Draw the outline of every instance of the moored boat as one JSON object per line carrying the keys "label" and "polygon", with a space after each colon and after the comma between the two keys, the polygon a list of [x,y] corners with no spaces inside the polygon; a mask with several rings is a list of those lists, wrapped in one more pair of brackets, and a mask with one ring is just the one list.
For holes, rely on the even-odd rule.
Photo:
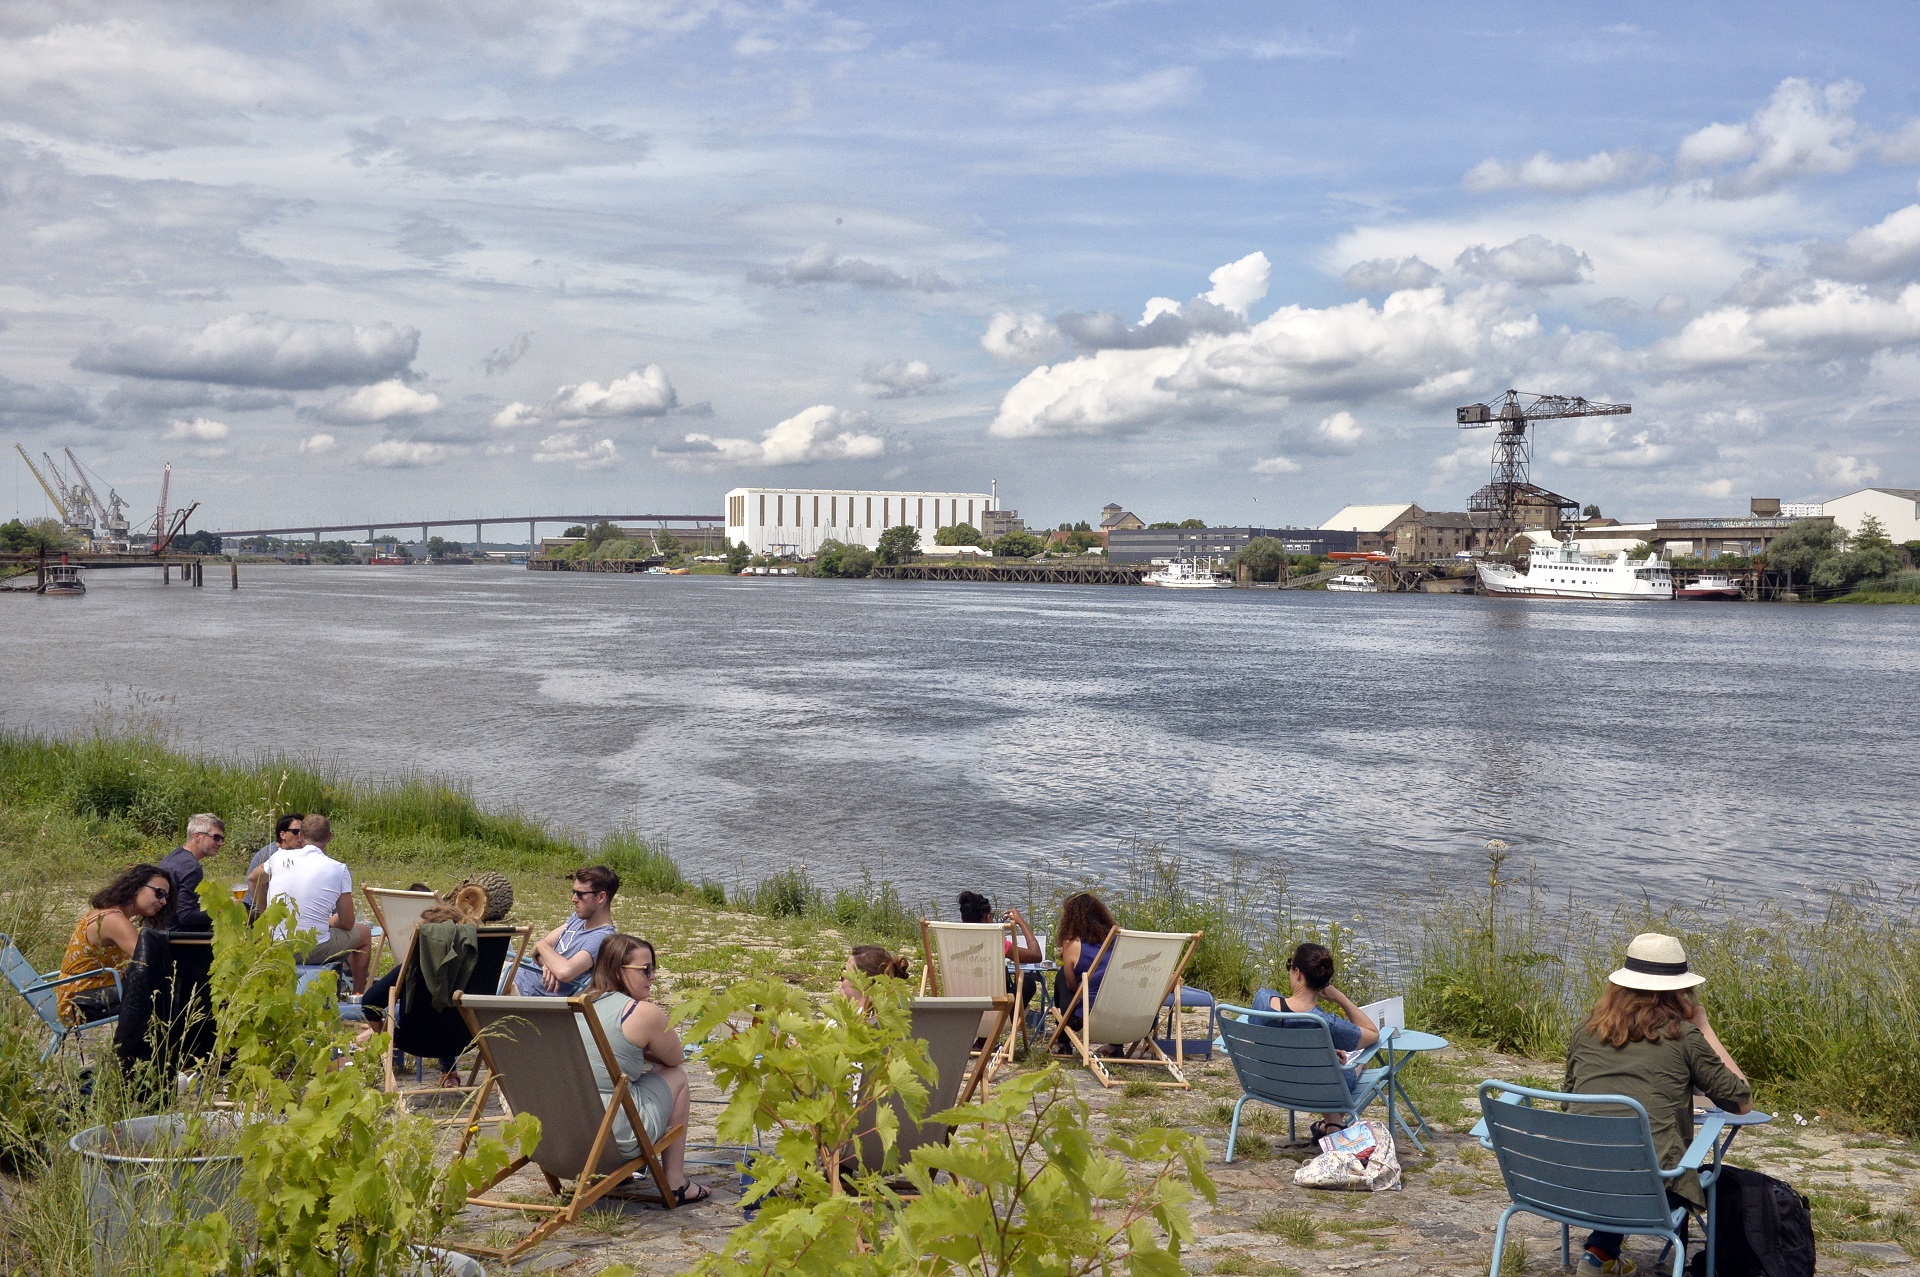
{"label": "moored boat", "polygon": [[1532,548],[1524,573],[1506,564],[1482,562],[1475,564],[1482,593],[1510,597],[1632,601],[1673,599],[1670,565],[1655,554],[1633,561],[1624,550],[1610,556],[1583,555],[1571,541]]}
{"label": "moored boat", "polygon": [[1348,574],[1331,577],[1326,584],[1326,589],[1335,592],[1363,592],[1374,593],[1379,592],[1378,584],[1370,577],[1362,574]]}
{"label": "moored boat", "polygon": [[46,567],[44,583],[40,587],[41,594],[69,596],[86,594],[86,587],[78,568],[68,564],[57,564]]}
{"label": "moored boat", "polygon": [[1675,588],[1675,598],[1687,600],[1716,600],[1741,601],[1745,597],[1742,589],[1731,577],[1724,575],[1702,575],[1694,583]]}
{"label": "moored boat", "polygon": [[1196,589],[1231,588],[1231,582],[1214,574],[1212,560],[1204,558],[1171,560],[1140,579],[1142,584],[1167,588]]}

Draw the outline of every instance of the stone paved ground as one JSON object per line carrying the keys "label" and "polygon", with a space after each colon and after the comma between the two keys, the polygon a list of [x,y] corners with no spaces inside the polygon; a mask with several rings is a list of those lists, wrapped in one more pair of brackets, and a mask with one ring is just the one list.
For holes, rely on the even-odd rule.
{"label": "stone paved ground", "polygon": [[[1490,1155],[1463,1133],[1472,1118],[1465,1106],[1479,1077],[1499,1077],[1551,1084],[1550,1065],[1452,1048],[1423,1063],[1411,1089],[1439,1132],[1427,1157],[1403,1147],[1404,1189],[1376,1195],[1298,1189],[1291,1176],[1307,1151],[1287,1143],[1285,1116],[1249,1106],[1233,1165],[1224,1164],[1228,1114],[1239,1090],[1225,1059],[1190,1066],[1194,1091],[1150,1096],[1103,1090],[1088,1073],[1070,1068],[1100,1122],[1149,1122],[1182,1126],[1206,1139],[1219,1205],[1196,1204],[1199,1244],[1185,1256],[1191,1273],[1483,1274],[1488,1270],[1494,1226],[1506,1200]],[[1920,1277],[1920,1194],[1920,1154],[1901,1141],[1835,1131],[1814,1116],[1803,1126],[1786,1113],[1773,1125],[1744,1131],[1734,1146],[1735,1161],[1769,1171],[1818,1196],[1822,1273],[1875,1272],[1894,1277]],[[649,1275],[682,1272],[739,1222],[737,1175],[727,1169],[695,1172],[715,1193],[709,1203],[671,1213],[636,1203],[611,1203],[586,1226],[569,1228],[521,1260],[515,1271],[568,1271],[586,1276],[621,1262]],[[1521,1217],[1507,1272],[1558,1272],[1557,1228]],[[462,1236],[484,1242],[505,1237],[503,1213],[471,1210],[461,1223]],[[538,1197],[545,1189],[536,1174],[524,1172],[502,1190]],[[695,1105],[695,1138],[711,1139],[716,1107]],[[1658,1246],[1630,1239],[1629,1251],[1649,1270]],[[715,1096],[695,1062],[696,1095]]]}

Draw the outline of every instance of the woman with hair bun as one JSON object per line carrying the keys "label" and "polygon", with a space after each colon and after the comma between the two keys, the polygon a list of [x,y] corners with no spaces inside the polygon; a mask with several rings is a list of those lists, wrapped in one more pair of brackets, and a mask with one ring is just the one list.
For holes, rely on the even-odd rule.
{"label": "woman with hair bun", "polygon": [[[1379,1040],[1379,1030],[1369,1016],[1332,983],[1335,975],[1335,960],[1329,947],[1312,942],[1299,944],[1286,962],[1291,991],[1284,995],[1272,989],[1258,989],[1251,1007],[1256,1010],[1316,1015],[1327,1023],[1334,1048],[1346,1054],[1369,1047]],[[1317,1140],[1348,1124],[1350,1113],[1328,1113],[1310,1127],[1313,1138]],[[1344,1069],[1350,1089],[1358,1082],[1359,1068],[1355,1066]],[[1321,1007],[1322,1000],[1332,1002],[1342,1014],[1338,1015]]]}

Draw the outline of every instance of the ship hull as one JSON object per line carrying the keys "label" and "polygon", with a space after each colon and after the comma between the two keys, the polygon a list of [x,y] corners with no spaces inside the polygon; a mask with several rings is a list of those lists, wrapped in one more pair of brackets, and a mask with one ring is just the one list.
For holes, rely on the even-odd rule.
{"label": "ship hull", "polygon": [[1518,598],[1602,601],[1670,601],[1674,596],[1670,585],[1663,589],[1651,583],[1632,582],[1613,589],[1606,583],[1565,582],[1546,579],[1546,574],[1522,574],[1504,566],[1481,563],[1476,565],[1481,592],[1492,596]]}

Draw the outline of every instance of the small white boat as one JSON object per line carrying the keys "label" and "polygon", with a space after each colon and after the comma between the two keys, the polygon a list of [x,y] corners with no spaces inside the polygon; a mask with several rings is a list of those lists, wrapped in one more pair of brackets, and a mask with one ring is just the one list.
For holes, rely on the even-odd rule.
{"label": "small white boat", "polygon": [[1612,600],[1672,600],[1674,594],[1669,563],[1652,554],[1632,561],[1624,549],[1611,556],[1584,556],[1570,540],[1532,548],[1525,573],[1501,563],[1479,562],[1476,567],[1481,589],[1486,594],[1510,597]]}
{"label": "small white boat", "polygon": [[1740,601],[1745,598],[1741,587],[1730,576],[1706,574],[1698,578],[1693,584],[1676,588],[1674,597],[1685,600]]}
{"label": "small white boat", "polygon": [[47,566],[44,583],[40,588],[41,593],[51,596],[77,596],[86,594],[86,587],[78,568],[64,563]]}
{"label": "small white boat", "polygon": [[1142,584],[1181,589],[1200,589],[1231,588],[1231,581],[1214,575],[1212,560],[1205,558],[1169,561],[1142,578]]}
{"label": "small white boat", "polygon": [[1371,577],[1363,574],[1348,574],[1333,577],[1326,582],[1326,589],[1335,592],[1354,592],[1375,593],[1379,592],[1379,586]]}

